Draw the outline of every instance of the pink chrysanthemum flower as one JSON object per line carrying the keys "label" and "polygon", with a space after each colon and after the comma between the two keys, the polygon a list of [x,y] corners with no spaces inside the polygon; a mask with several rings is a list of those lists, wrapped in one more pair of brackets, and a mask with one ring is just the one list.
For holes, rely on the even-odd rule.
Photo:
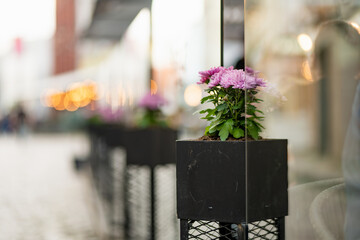
{"label": "pink chrysanthemum flower", "polygon": [[238,70],[234,69],[236,70],[230,70],[223,74],[220,84],[222,87],[227,88],[231,87],[236,88],[243,88],[244,83],[245,79],[245,74],[243,70]]}
{"label": "pink chrysanthemum flower", "polygon": [[208,85],[209,88],[212,88],[220,84],[221,86],[221,80],[223,79],[223,75],[230,71],[232,71],[234,69],[232,65],[231,67],[227,68],[225,68],[221,69],[218,73],[216,73],[212,76],[210,81]]}
{"label": "pink chrysanthemum flower", "polygon": [[256,77],[256,83],[257,87],[266,87],[266,83],[264,79],[262,78],[260,78]]}
{"label": "pink chrysanthemum flower", "polygon": [[260,72],[254,70],[251,68],[246,66],[245,68],[245,72],[250,75],[256,75]]}
{"label": "pink chrysanthemum flower", "polygon": [[199,82],[196,83],[198,84],[202,84],[206,82],[208,80],[215,74],[219,72],[225,68],[223,67],[219,66],[221,67],[215,67],[211,68],[208,70],[204,71],[200,71],[199,74],[201,78]]}

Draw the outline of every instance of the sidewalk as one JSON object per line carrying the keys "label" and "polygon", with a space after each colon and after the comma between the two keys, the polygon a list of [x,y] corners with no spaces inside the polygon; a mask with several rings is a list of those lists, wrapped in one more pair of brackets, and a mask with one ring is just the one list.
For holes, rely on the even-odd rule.
{"label": "sidewalk", "polygon": [[73,157],[87,152],[87,143],[85,137],[80,135],[50,135],[31,135],[24,138],[19,138],[15,136],[0,136],[0,240],[97,240],[97,229],[99,225],[97,218],[90,185],[86,175],[75,171],[73,167]]}

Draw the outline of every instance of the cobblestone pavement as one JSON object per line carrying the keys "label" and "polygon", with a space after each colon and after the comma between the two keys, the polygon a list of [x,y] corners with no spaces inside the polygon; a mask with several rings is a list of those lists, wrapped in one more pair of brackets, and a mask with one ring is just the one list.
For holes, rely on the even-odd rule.
{"label": "cobblestone pavement", "polygon": [[87,142],[83,135],[48,135],[30,135],[24,138],[13,136],[0,136],[0,240],[98,240],[97,235],[99,224],[91,189],[87,176],[80,172],[76,172],[73,167],[73,157],[87,152]]}

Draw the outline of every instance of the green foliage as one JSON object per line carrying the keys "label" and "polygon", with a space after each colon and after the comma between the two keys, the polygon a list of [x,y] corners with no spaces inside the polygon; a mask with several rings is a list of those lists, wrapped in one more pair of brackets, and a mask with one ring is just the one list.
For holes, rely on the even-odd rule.
{"label": "green foliage", "polygon": [[160,110],[158,109],[154,110],[152,109],[146,108],[144,113],[142,117],[139,119],[137,123],[139,127],[143,128],[154,127],[166,127],[168,126],[165,120],[162,119],[162,114]]}
{"label": "green foliage", "polygon": [[206,115],[201,118],[205,119],[211,123],[205,130],[205,135],[214,136],[219,136],[223,142],[231,136],[237,139],[245,137],[245,131],[248,136],[256,140],[260,138],[259,134],[264,128],[260,123],[263,119],[263,112],[257,109],[254,104],[262,102],[263,101],[255,96],[259,92],[255,89],[248,90],[229,88],[223,88],[219,86],[205,90],[210,94],[201,100],[201,103],[211,103],[215,107],[202,110],[198,113]]}

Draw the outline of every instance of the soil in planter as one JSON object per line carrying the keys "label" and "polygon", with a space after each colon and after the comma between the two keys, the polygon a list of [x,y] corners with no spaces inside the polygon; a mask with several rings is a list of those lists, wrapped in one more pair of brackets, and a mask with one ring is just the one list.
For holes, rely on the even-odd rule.
{"label": "soil in planter", "polygon": [[[221,141],[220,137],[218,136],[203,136],[197,139],[194,140],[198,141]],[[229,136],[231,137],[228,137],[226,141],[252,141],[256,140],[250,137],[244,138],[246,137],[238,138],[239,139]],[[263,140],[262,136],[261,138],[260,136],[258,140]]]}

